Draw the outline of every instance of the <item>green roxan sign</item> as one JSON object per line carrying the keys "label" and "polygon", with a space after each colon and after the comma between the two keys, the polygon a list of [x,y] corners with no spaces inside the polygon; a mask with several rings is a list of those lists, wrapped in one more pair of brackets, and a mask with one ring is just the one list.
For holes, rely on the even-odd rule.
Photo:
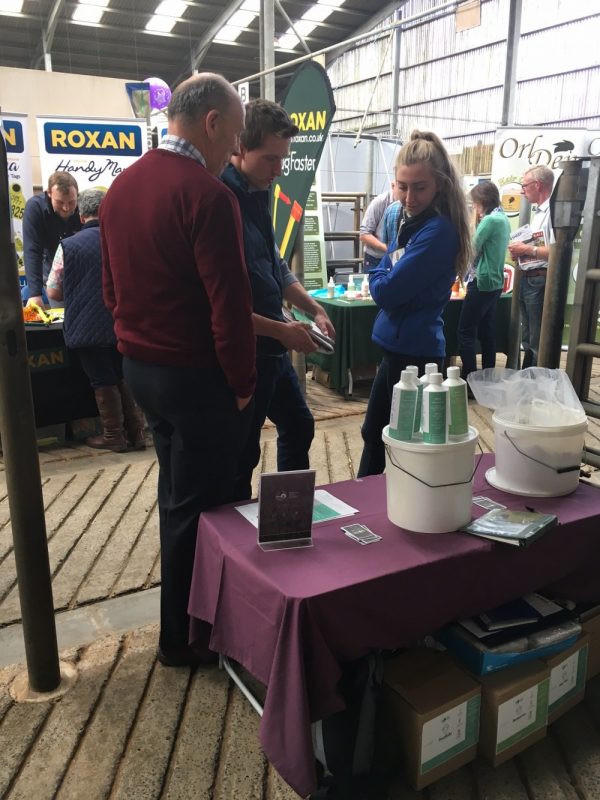
{"label": "green roxan sign", "polygon": [[289,155],[283,162],[282,174],[272,187],[272,215],[276,242],[283,258],[289,259],[298,229],[298,224],[303,216],[309,194],[335,111],[335,104],[331,87],[326,71],[314,61],[307,61],[299,67],[292,77],[284,99],[281,103],[299,129],[299,133],[291,142]]}

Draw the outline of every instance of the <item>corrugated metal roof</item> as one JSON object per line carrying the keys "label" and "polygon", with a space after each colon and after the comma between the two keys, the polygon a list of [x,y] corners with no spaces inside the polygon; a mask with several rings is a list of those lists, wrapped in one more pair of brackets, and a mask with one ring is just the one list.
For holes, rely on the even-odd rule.
{"label": "corrugated metal roof", "polygon": [[[111,0],[98,25],[83,25],[72,22],[75,0],[65,0],[64,4],[55,4],[55,0],[25,0],[22,14],[18,16],[0,15],[0,66],[27,68],[35,65],[41,55],[42,32],[55,5],[58,9],[58,19],[51,49],[52,70],[141,80],[155,74],[171,84],[179,77],[190,73],[192,56],[196,48],[226,9],[231,7],[231,0],[188,0],[187,7],[169,35],[153,35],[145,31],[145,26],[157,8],[160,0]],[[259,43],[258,24],[256,18],[232,45],[224,45],[209,39],[208,50],[199,68],[220,72],[230,80],[239,80],[259,71]],[[325,22],[319,24],[305,39],[312,51],[338,44],[372,21],[373,15],[387,9],[389,0],[350,0],[340,8],[336,8]],[[285,0],[285,10],[291,19],[298,21],[304,12],[313,5],[313,0]],[[275,51],[275,63],[280,66],[304,53],[299,45],[294,51]],[[278,38],[288,27],[288,20],[275,8],[275,34]],[[279,93],[286,86],[292,68],[276,74]],[[251,85],[252,96],[258,94],[258,80]]]}
{"label": "corrugated metal roof", "polygon": [[[455,143],[475,137],[487,139],[500,124],[502,107],[509,0],[481,0],[481,26],[457,33],[453,11],[438,18],[414,25],[401,33],[398,125],[399,137],[405,137],[413,127],[431,128]],[[598,42],[600,38],[600,6],[597,0],[523,0],[522,33],[518,52],[515,124],[555,124],[561,120],[593,128],[597,123],[600,104],[600,64]],[[365,128],[390,129],[391,50],[385,55],[385,68],[377,86],[374,79],[380,68],[385,46],[384,40],[378,40],[346,53],[329,66],[328,71],[334,87],[338,112],[336,122],[339,128],[358,129],[366,108]],[[410,0],[402,8],[404,18],[439,5],[435,0]]]}

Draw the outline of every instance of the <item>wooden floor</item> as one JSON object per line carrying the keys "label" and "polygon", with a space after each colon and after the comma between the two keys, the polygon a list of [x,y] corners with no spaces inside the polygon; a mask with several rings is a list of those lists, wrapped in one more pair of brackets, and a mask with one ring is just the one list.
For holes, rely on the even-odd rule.
{"label": "wooden floor", "polygon": [[[114,633],[61,654],[78,666],[80,677],[74,689],[59,703],[16,704],[6,691],[19,666],[0,668],[0,798],[17,800],[300,800],[263,756],[258,741],[259,718],[225,674],[215,669],[166,669],[156,662],[157,625],[121,633]],[[40,454],[46,520],[56,611],[77,614],[85,607],[102,622],[103,603],[111,598],[136,604],[159,582],[158,516],[156,506],[157,466],[153,449],[121,455],[96,451],[81,445],[44,449]],[[588,684],[585,701],[551,726],[545,739],[495,770],[479,759],[419,793],[400,781],[371,800],[600,800],[600,676]],[[307,397],[318,424],[310,455],[319,485],[355,477],[362,448],[360,429],[368,399],[369,385],[358,383],[352,401],[308,379]],[[8,628],[21,617],[12,546],[11,519],[3,467],[0,463],[0,627]],[[469,403],[469,420],[479,431],[483,450],[495,449],[491,410]],[[265,427],[260,472],[276,469],[276,430]],[[600,448],[600,423],[591,419],[586,444]],[[594,398],[600,399],[600,369],[593,377]]]}

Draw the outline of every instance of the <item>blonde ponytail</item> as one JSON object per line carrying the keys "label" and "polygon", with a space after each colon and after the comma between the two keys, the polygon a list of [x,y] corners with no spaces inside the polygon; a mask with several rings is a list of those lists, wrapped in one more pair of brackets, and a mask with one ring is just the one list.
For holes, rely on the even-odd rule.
{"label": "blonde ponytail", "polygon": [[456,274],[462,278],[465,274],[472,257],[471,237],[468,220],[467,204],[459,173],[452,162],[441,139],[433,132],[415,130],[411,133],[410,140],[400,149],[394,166],[410,166],[418,163],[427,162],[438,184],[438,192],[432,204],[436,211],[450,219],[456,229],[459,239],[459,248],[455,262]]}

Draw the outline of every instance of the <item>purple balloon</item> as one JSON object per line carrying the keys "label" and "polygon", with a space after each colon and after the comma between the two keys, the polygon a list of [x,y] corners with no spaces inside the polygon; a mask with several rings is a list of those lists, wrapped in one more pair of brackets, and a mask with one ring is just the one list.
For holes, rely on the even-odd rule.
{"label": "purple balloon", "polygon": [[152,109],[159,110],[165,108],[168,104],[171,98],[171,91],[167,83],[161,79],[156,77],[149,77],[144,82],[150,85],[149,94],[150,105]]}

